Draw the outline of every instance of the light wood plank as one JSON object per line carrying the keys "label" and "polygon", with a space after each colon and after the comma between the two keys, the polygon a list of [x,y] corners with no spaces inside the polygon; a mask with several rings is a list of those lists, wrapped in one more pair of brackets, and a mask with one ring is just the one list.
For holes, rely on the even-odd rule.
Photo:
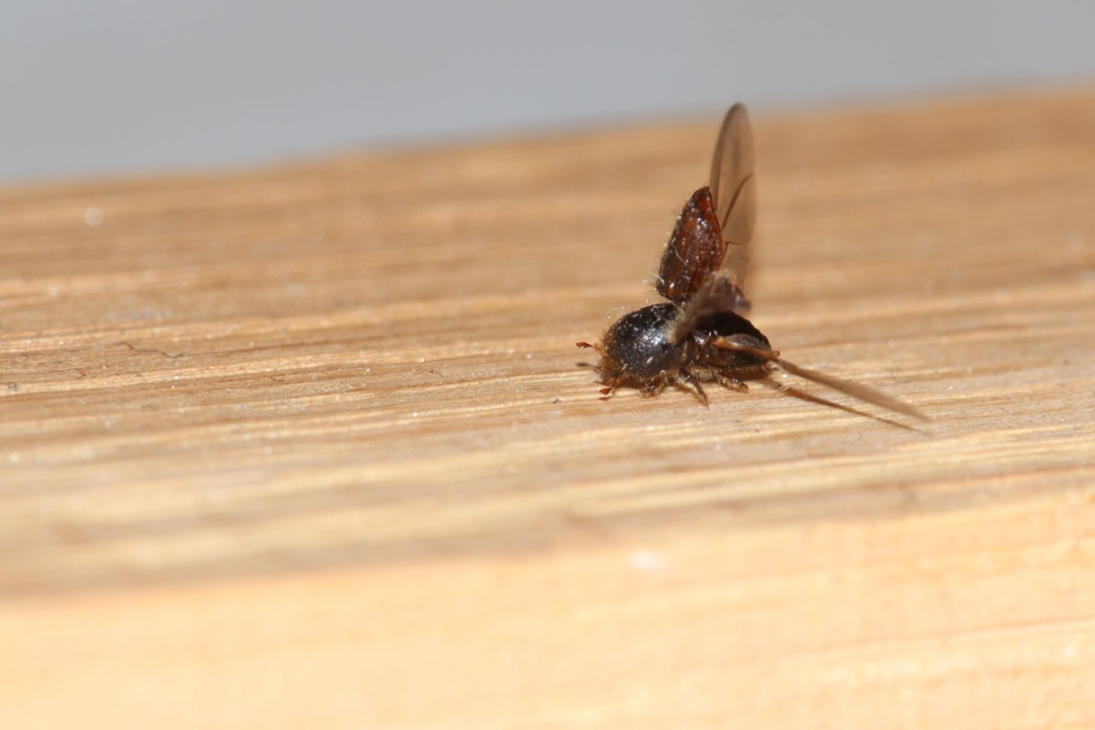
{"label": "light wood plank", "polygon": [[920,425],[783,377],[805,398],[754,383],[750,393],[713,392],[709,410],[681,391],[646,400],[626,389],[605,403],[577,340],[594,338],[615,316],[654,299],[648,281],[678,207],[703,180],[716,124],[637,129],[454,149],[359,155],[236,174],[42,185],[0,189],[0,727],[642,728],[647,727],[1086,727],[1095,724],[1095,595],[1089,585],[1095,545],[1095,93],[1078,92],[984,98],[755,120],[761,203],[753,320],[790,359],[916,402],[933,420]]}

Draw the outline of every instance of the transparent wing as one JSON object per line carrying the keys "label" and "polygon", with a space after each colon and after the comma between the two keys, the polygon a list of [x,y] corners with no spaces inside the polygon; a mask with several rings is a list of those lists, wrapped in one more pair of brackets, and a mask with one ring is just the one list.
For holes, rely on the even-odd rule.
{"label": "transparent wing", "polygon": [[862,384],[849,381],[797,365],[780,357],[779,353],[763,347],[759,347],[755,340],[745,335],[733,335],[729,337],[718,337],[711,341],[713,347],[746,353],[770,361],[789,373],[817,383],[865,402],[873,404],[891,411],[904,414],[925,421],[930,420],[913,405]]}
{"label": "transparent wing", "polygon": [[741,288],[748,269],[750,244],[752,240],[756,217],[756,188],[754,172],[754,147],[751,126],[745,106],[738,102],[729,109],[724,119],[718,138],[713,158],[709,185],[715,204],[716,213],[728,250],[722,268],[732,283]]}

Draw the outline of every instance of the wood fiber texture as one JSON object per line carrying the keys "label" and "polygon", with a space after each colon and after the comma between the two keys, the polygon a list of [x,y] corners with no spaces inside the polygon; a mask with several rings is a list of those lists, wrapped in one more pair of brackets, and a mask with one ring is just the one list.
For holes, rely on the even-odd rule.
{"label": "wood fiber texture", "polygon": [[759,208],[750,318],[789,360],[905,398],[931,417],[921,424],[776,373],[741,394],[712,387],[710,409],[679,389],[650,400],[627,388],[601,401],[592,353],[573,344],[595,338],[620,314],[656,300],[651,277],[679,207],[706,179],[716,121],[466,147],[347,156],[250,172],[4,187],[0,202],[0,727],[333,728],[1074,728],[1095,726],[1095,93],[1016,94],[755,119]]}

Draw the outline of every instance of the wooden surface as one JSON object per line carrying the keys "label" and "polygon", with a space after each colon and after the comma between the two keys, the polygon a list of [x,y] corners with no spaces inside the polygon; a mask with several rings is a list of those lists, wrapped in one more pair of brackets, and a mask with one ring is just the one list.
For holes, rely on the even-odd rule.
{"label": "wooden surface", "polygon": [[717,121],[457,149],[351,156],[248,173],[7,187],[0,196],[0,727],[315,728],[1066,728],[1095,726],[1095,93],[1008,96],[755,120],[761,204],[752,319],[791,360],[907,398],[933,419],[924,425],[787,378],[753,383],[748,395],[713,389],[709,410],[679,390],[648,400],[627,389],[605,403],[577,340],[596,338],[615,316],[654,299],[650,277],[680,204],[704,179]]}

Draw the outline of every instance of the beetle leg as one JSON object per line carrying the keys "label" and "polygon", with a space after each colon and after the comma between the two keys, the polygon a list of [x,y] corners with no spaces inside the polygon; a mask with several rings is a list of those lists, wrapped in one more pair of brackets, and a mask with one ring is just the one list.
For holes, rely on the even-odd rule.
{"label": "beetle leg", "polygon": [[709,407],[708,398],[698,379],[696,379],[690,371],[682,367],[680,370],[680,378],[693,387],[695,396],[704,407]]}
{"label": "beetle leg", "polygon": [[641,393],[644,397],[654,397],[660,394],[665,388],[670,380],[664,372],[658,376],[646,382],[643,386]]}
{"label": "beetle leg", "polygon": [[718,378],[720,384],[729,389],[741,393],[749,392],[747,384],[737,378],[724,374],[720,374]]}

